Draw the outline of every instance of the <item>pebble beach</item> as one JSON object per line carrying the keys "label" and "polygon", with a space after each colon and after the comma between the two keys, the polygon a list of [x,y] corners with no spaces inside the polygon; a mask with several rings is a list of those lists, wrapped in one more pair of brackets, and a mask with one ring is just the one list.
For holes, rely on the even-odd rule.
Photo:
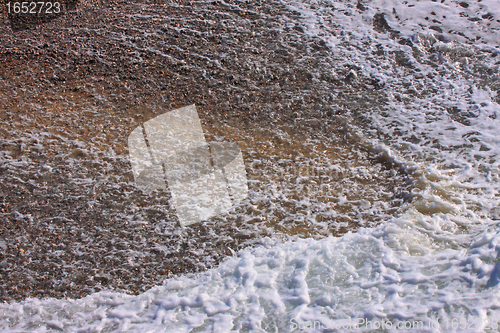
{"label": "pebble beach", "polygon": [[[81,297],[103,289],[140,293],[174,275],[203,271],[243,248],[257,244],[265,237],[319,237],[342,234],[359,226],[379,223],[381,215],[359,210],[357,206],[369,206],[379,198],[384,202],[375,211],[388,215],[409,197],[406,176],[388,164],[379,163],[349,128],[349,122],[364,121],[343,115],[345,108],[362,109],[365,104],[381,103],[372,81],[352,78],[352,67],[339,72],[328,58],[329,50],[320,39],[307,37],[301,27],[287,23],[301,15],[277,3],[176,2],[167,4],[112,1],[104,4],[84,2],[55,19],[14,32],[6,16],[1,27],[2,61],[1,80],[1,154],[0,180],[2,269],[1,301],[21,300],[27,297]],[[230,215],[181,229],[168,203],[169,191],[144,193],[134,185],[127,153],[127,137],[136,125],[167,111],[196,103],[209,140],[233,140],[242,146],[251,189],[250,200]],[[327,184],[337,192],[347,192],[344,202],[326,193],[318,194],[321,184]],[[312,199],[317,211],[312,218],[301,206],[303,199]],[[340,216],[321,215],[325,205],[340,207]],[[285,190],[288,200],[270,192],[269,181]],[[342,98],[332,98],[332,88],[340,91]]]}

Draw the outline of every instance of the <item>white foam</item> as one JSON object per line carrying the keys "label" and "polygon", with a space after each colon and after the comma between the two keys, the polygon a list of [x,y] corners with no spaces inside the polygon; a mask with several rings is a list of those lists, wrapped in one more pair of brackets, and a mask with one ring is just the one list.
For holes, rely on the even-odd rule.
{"label": "white foam", "polygon": [[[103,292],[91,295],[80,300],[45,300],[31,299],[21,303],[1,305],[1,316],[13,325],[8,331],[27,329],[42,332],[51,327],[60,327],[66,330],[86,329],[101,331],[125,331],[136,332],[149,331],[188,332],[196,328],[204,332],[238,330],[272,331],[275,326],[279,331],[290,329],[295,321],[304,325],[309,321],[318,321],[331,326],[331,321],[353,318],[378,318],[395,323],[399,320],[410,319],[431,322],[433,315],[439,315],[442,325],[453,318],[481,321],[488,315],[499,315],[495,309],[500,305],[494,286],[498,281],[498,270],[492,265],[496,257],[496,245],[500,240],[498,232],[486,235],[468,250],[441,250],[431,254],[425,241],[421,244],[418,231],[409,229],[404,218],[373,229],[363,229],[357,233],[338,238],[330,237],[322,240],[302,239],[296,242],[241,251],[238,256],[228,259],[219,267],[196,277],[186,276],[166,281],[165,285],[136,296]],[[422,252],[410,254],[412,248]]]}
{"label": "white foam", "polygon": [[[359,325],[341,331],[374,331],[366,323],[367,319],[380,322],[422,321],[425,332],[451,331],[455,325],[473,325],[473,331],[483,331],[500,317],[498,248],[500,243],[500,230],[498,226],[500,200],[499,163],[500,144],[498,135],[500,106],[495,102],[496,92],[475,75],[468,72],[467,64],[456,64],[451,56],[443,62],[440,79],[428,80],[424,76],[437,70],[430,65],[415,63],[424,78],[419,78],[386,61],[368,60],[372,51],[351,47],[369,39],[372,46],[379,43],[389,50],[403,50],[410,60],[413,49],[401,45],[386,34],[373,31],[372,20],[374,13],[383,12],[390,26],[412,40],[424,53],[431,38],[430,23],[426,19],[432,10],[443,24],[443,40],[468,43],[435,43],[436,48],[447,48],[442,52],[470,52],[472,57],[485,48],[498,48],[498,21],[500,14],[496,1],[484,0],[464,8],[454,1],[447,1],[443,4],[426,1],[376,1],[364,2],[368,10],[361,12],[355,9],[356,1],[289,1],[290,6],[301,12],[309,35],[325,39],[339,56],[339,67],[346,63],[358,64],[364,75],[376,77],[388,86],[395,87],[386,109],[368,114],[372,128],[364,128],[368,143],[389,159],[410,168],[416,187],[414,200],[401,216],[389,219],[375,228],[365,229],[336,238],[304,239],[286,243],[266,238],[259,247],[242,251],[205,273],[174,278],[138,296],[107,292],[96,293],[79,300],[29,299],[23,302],[0,305],[1,328],[6,332],[25,330],[44,332],[51,329],[63,329],[67,331],[188,332],[233,332],[245,331],[268,332],[293,330],[321,331],[316,322],[330,328],[341,320],[355,320]],[[395,83],[404,80],[437,88],[435,93],[401,102],[395,96],[401,92]],[[466,122],[461,122],[446,110],[453,105],[465,115]],[[492,13],[495,20],[471,21],[461,12],[471,17]],[[376,139],[370,135],[377,132],[385,134],[387,139]],[[409,139],[413,135],[422,141],[415,143]],[[475,36],[481,37],[475,45],[470,40]],[[456,35],[448,30],[461,31],[465,36]],[[483,62],[494,69],[492,59]],[[458,56],[460,62],[469,56]]]}

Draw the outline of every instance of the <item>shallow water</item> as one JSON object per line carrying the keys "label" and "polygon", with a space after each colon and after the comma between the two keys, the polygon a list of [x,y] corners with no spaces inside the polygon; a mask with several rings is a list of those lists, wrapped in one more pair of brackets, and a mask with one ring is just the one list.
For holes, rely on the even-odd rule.
{"label": "shallow water", "polygon": [[[53,283],[63,280],[63,289],[4,292],[5,299],[24,298],[30,292],[37,296],[88,296],[81,299],[34,298],[2,305],[0,312],[11,330],[179,331],[322,331],[348,319],[358,323],[343,331],[375,331],[366,321],[385,323],[378,331],[398,331],[387,323],[421,321],[424,326],[411,328],[416,332],[496,331],[498,314],[498,250],[499,189],[498,134],[499,92],[497,31],[500,16],[493,1],[477,3],[398,1],[287,1],[288,8],[276,3],[244,3],[120,4],[119,9],[92,7],[87,16],[61,21],[68,29],[48,24],[42,29],[16,35],[32,39],[21,43],[3,33],[18,80],[6,68],[1,85],[14,93],[2,97],[2,192],[10,235],[2,245],[8,254],[3,271],[26,282],[37,268],[14,271],[13,266],[34,241],[61,247],[45,250],[51,257],[32,260],[48,264],[47,272],[93,271],[91,275],[48,278]],[[136,125],[170,109],[196,102],[208,141],[228,139],[242,147],[249,180],[250,198],[230,213],[181,232],[168,208],[168,193],[142,193],[134,187],[126,158],[126,136]],[[36,38],[50,39],[51,30],[66,34],[73,42],[49,44],[61,61],[58,71],[41,66],[48,54]],[[45,237],[20,237],[15,224],[27,230],[55,230]],[[82,56],[77,62],[65,62],[62,49]],[[108,285],[121,292],[92,293]],[[29,83],[31,68],[41,80]],[[143,289],[166,279],[164,284],[142,293]],[[32,44],[40,48],[36,56],[27,51]],[[205,273],[171,276],[176,273],[201,271]],[[41,106],[53,112],[33,113]],[[38,89],[49,91],[42,96],[32,93]],[[227,253],[234,255],[218,264]],[[120,46],[105,45],[108,39]]]}
{"label": "shallow water", "polygon": [[[107,288],[139,293],[175,274],[206,270],[241,248],[258,243],[261,238],[320,237],[339,235],[362,226],[374,225],[395,212],[404,200],[409,200],[410,183],[405,173],[376,161],[354,133],[342,109],[351,104],[370,103],[362,93],[363,87],[353,87],[324,75],[332,65],[327,57],[328,50],[287,25],[289,12],[276,4],[239,6],[204,3],[187,5],[131,3],[114,6],[83,4],[80,10],[33,29],[13,33],[4,27],[2,35],[5,59],[2,82],[2,124],[1,159],[3,238],[3,269],[2,300],[22,299],[28,296],[78,297]],[[159,114],[190,103],[197,104],[207,141],[229,140],[238,143],[244,155],[250,188],[249,198],[230,213],[180,230],[175,213],[169,204],[169,191],[145,191],[134,184],[128,157],[127,137],[134,128]],[[347,96],[341,107],[333,96],[333,88]]]}

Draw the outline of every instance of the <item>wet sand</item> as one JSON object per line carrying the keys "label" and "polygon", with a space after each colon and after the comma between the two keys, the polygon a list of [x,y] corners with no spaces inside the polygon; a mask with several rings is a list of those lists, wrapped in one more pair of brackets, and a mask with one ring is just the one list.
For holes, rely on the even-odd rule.
{"label": "wet sand", "polygon": [[[198,2],[182,1],[167,5],[132,1],[109,1],[105,5],[89,2],[80,5],[76,11],[29,30],[13,32],[5,16],[0,30],[0,133],[0,301],[21,300],[27,297],[81,297],[106,288],[137,294],[176,274],[198,272],[214,266],[243,247],[258,244],[264,237],[321,237],[340,234],[379,222],[383,216],[394,213],[403,201],[409,198],[410,185],[398,170],[380,163],[366,151],[350,130],[350,124],[363,121],[361,111],[359,118],[348,117],[343,110],[360,110],[385,103],[372,82],[361,75],[354,78],[349,74],[352,68],[338,69],[332,59],[331,52],[321,40],[308,39],[299,26],[289,24],[299,15],[274,2]],[[128,135],[139,124],[167,111],[196,103],[208,141],[226,139],[237,142],[242,148],[249,178],[250,198],[229,214],[181,229],[168,205],[169,191],[143,192],[134,185],[126,144]]]}

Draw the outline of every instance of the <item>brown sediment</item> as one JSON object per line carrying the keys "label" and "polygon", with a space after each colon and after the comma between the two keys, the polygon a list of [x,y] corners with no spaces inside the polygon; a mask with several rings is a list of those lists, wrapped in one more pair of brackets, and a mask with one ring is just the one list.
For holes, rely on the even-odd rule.
{"label": "brown sediment", "polygon": [[[330,50],[318,40],[309,39],[297,29],[286,28],[279,19],[297,17],[275,2],[224,5],[219,2],[179,2],[175,5],[107,1],[105,5],[94,5],[26,31],[11,32],[5,20],[0,35],[2,45],[0,69],[0,290],[0,301],[21,300],[27,297],[79,297],[107,288],[138,294],[172,275],[205,270],[243,247],[256,244],[265,236],[284,238],[288,236],[317,237],[341,234],[361,226],[373,225],[396,210],[409,186],[396,171],[374,162],[351,135],[344,109],[370,107],[384,102],[361,78],[347,84],[331,75],[336,64],[329,60]],[[134,185],[128,157],[127,137],[136,126],[164,112],[193,103],[197,106],[208,141],[230,140],[239,144],[243,152],[248,174],[250,197],[228,214],[180,230],[169,204],[169,191],[143,192]]]}

